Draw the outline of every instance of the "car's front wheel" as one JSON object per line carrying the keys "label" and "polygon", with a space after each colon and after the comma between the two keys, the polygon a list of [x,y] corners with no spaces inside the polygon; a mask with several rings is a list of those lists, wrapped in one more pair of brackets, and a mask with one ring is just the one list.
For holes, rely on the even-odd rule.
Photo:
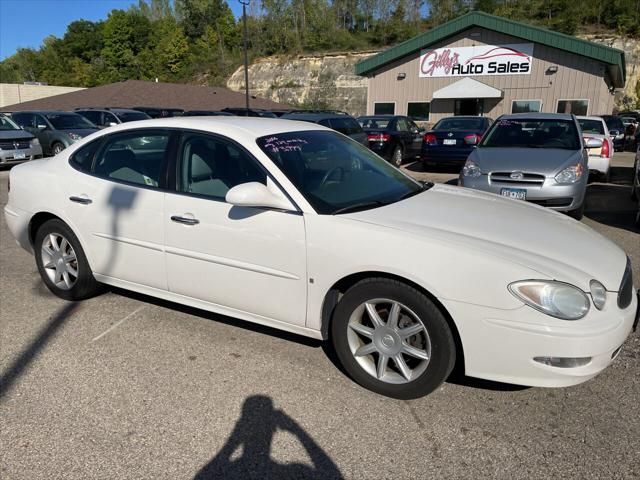
{"label": "car's front wheel", "polygon": [[55,142],[52,146],[52,152],[54,156],[57,155],[62,152],[65,148],[65,147],[62,143],[58,142]]}
{"label": "car's front wheel", "polygon": [[400,399],[416,398],[429,394],[440,386],[450,374],[455,364],[456,352],[452,333],[441,311],[427,296],[410,286],[391,279],[375,278],[361,281],[349,289],[343,296],[337,306],[332,320],[331,337],[338,358],[346,371],[357,383],[379,394]]}
{"label": "car's front wheel", "polygon": [[76,236],[65,223],[57,219],[51,219],[41,225],[35,236],[34,248],[37,266],[42,279],[51,292],[57,296],[66,300],[79,300],[91,297],[100,291],[100,285],[94,278],[83,250]]}

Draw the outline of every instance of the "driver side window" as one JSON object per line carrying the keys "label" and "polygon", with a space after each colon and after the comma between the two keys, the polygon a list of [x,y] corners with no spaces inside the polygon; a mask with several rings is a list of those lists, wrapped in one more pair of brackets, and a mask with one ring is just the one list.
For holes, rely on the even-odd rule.
{"label": "driver side window", "polygon": [[185,138],[180,149],[181,154],[178,175],[178,191],[186,193],[190,193],[218,200],[224,200],[227,192],[232,188],[243,183],[258,182],[266,185],[266,173],[253,158],[232,144],[216,137],[195,134]]}

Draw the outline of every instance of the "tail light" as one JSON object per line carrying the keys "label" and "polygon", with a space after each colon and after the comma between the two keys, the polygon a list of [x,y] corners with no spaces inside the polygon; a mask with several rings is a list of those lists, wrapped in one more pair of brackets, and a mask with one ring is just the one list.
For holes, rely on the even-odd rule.
{"label": "tail light", "polygon": [[472,135],[468,135],[464,136],[464,140],[465,144],[470,145],[477,145],[480,141],[481,140],[481,136],[477,134],[470,134]]}
{"label": "tail light", "polygon": [[386,142],[390,140],[391,139],[391,135],[384,133],[380,133],[382,134],[368,134],[368,140],[371,142]]}
{"label": "tail light", "polygon": [[609,158],[610,154],[610,146],[609,141],[608,139],[604,139],[602,144],[600,156],[603,158]]}
{"label": "tail light", "polygon": [[430,145],[437,145],[437,139],[435,134],[430,133],[426,133],[423,137],[423,140],[425,144]]}

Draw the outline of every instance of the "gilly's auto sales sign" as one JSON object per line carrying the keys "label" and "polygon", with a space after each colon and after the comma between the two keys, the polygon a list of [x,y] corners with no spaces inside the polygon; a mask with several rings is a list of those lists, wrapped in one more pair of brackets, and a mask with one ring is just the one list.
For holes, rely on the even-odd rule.
{"label": "gilly's auto sales sign", "polygon": [[489,45],[481,45],[469,47],[443,48],[432,50],[422,50],[420,60],[420,77],[461,77],[483,75],[495,75],[530,74],[532,66],[533,44],[519,44],[495,46]]}

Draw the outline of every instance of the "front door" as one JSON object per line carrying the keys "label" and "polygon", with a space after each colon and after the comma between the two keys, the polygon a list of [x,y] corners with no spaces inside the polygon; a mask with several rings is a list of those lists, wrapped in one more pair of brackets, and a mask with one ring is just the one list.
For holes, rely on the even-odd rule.
{"label": "front door", "polygon": [[[165,194],[162,188],[162,172],[166,158],[170,135],[167,130],[136,130],[109,135],[104,142],[93,142],[75,152],[71,162],[81,163],[84,155],[96,156],[89,174],[77,172],[64,186],[69,217],[74,219],[82,241],[88,246],[87,251],[93,272],[99,275],[159,289],[166,290],[166,274],[163,247],[164,234],[163,209]],[[94,152],[91,148],[100,149]]]}
{"label": "front door", "polygon": [[238,146],[222,137],[197,133],[185,133],[179,146],[175,178],[177,193],[167,193],[165,205],[165,244],[168,285],[170,291],[239,312],[243,312],[269,319],[304,326],[306,318],[306,251],[304,219],[300,213],[234,206],[225,202],[225,196],[230,187],[249,182],[267,183],[267,175],[260,163]]}

